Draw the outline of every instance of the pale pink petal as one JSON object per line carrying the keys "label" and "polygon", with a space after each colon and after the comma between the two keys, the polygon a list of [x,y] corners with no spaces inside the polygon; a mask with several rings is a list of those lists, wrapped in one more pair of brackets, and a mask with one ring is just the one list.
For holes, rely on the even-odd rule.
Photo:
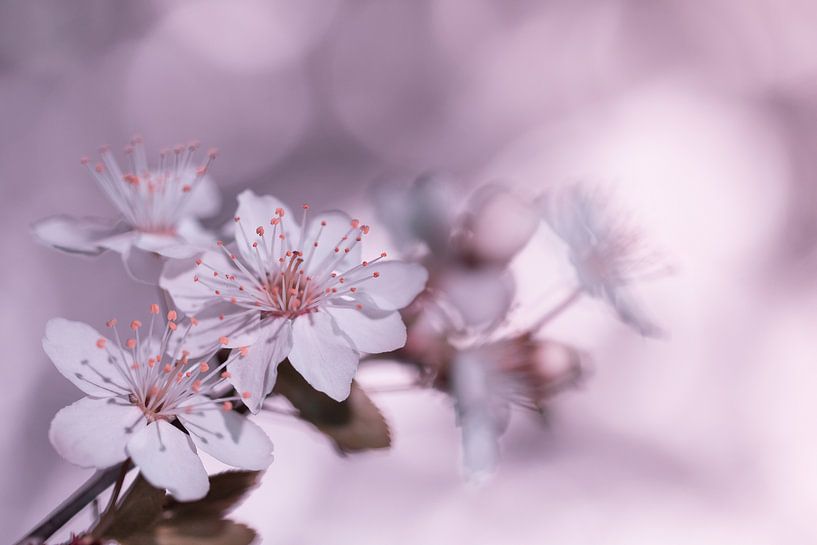
{"label": "pale pink petal", "polygon": [[262,333],[261,315],[257,310],[249,309],[224,302],[218,302],[206,307],[193,315],[197,321],[197,325],[193,326],[184,344],[184,348],[190,351],[193,356],[205,355],[218,347],[237,348],[252,345]]}
{"label": "pale pink petal", "polygon": [[337,327],[330,315],[325,312],[318,312],[299,317],[293,321],[293,346],[290,352],[289,359],[295,369],[317,390],[325,393],[336,400],[342,401],[349,395],[352,381],[358,366],[359,354]]}
{"label": "pale pink petal", "polygon": [[249,393],[249,397],[242,400],[253,413],[257,413],[266,396],[271,392],[277,377],[277,368],[280,362],[289,355],[292,345],[292,324],[290,320],[281,318],[263,320],[262,325],[262,334],[248,349],[246,356],[242,356],[227,365],[231,376],[230,381],[240,394]]}
{"label": "pale pink petal", "polygon": [[358,285],[358,292],[365,294],[380,308],[386,310],[397,310],[409,305],[419,293],[423,291],[428,277],[426,269],[418,264],[399,261],[387,261],[373,264],[364,269],[366,274],[373,277]]}
{"label": "pale pink petal", "polygon": [[213,246],[216,241],[215,237],[212,232],[204,228],[197,219],[189,218],[181,218],[177,224],[176,229],[177,236],[187,243],[199,249],[199,251],[204,251]]}
{"label": "pale pink petal", "polygon": [[[197,312],[203,307],[212,303],[217,297],[208,280],[213,274],[214,270],[222,274],[234,271],[232,261],[224,252],[214,251],[209,251],[200,255],[201,265],[197,265],[195,259],[189,259],[169,260],[164,267],[158,285],[170,293],[176,307],[188,314]],[[201,281],[196,281],[197,276]]]}
{"label": "pale pink petal", "polygon": [[121,399],[114,398],[100,399],[85,397],[59,411],[52,420],[48,438],[61,456],[70,462],[83,467],[105,468],[121,462],[127,458],[126,445],[146,424],[142,411],[133,405]]}
{"label": "pale pink petal", "polygon": [[92,327],[82,322],[71,321],[61,318],[50,319],[46,326],[46,331],[42,342],[44,350],[61,374],[73,383],[85,393],[95,397],[107,397],[124,393],[128,390],[128,384],[123,375],[121,360],[121,353],[117,347]]}
{"label": "pale pink petal", "polygon": [[209,490],[209,482],[207,474],[196,452],[195,446],[189,436],[164,420],[159,420],[150,424],[131,438],[127,445],[127,452],[146,480],[155,487],[165,489],[179,501],[191,501],[203,498]]}
{"label": "pale pink petal", "polygon": [[305,233],[303,241],[295,241],[305,254],[305,269],[308,274],[312,274],[317,270],[344,270],[360,264],[361,258],[361,243],[355,240],[359,233],[359,229],[352,229],[352,218],[342,211],[334,210],[310,216],[309,225]]}
{"label": "pale pink petal", "polygon": [[179,418],[186,428],[197,447],[224,463],[238,468],[250,470],[262,470],[267,468],[273,460],[273,445],[264,431],[257,425],[234,411],[221,409],[220,405],[199,396],[186,405],[192,405],[189,413],[180,414]]}
{"label": "pale pink petal", "polygon": [[165,260],[161,255],[151,251],[147,251],[140,248],[134,244],[127,248],[122,255],[123,262],[127,273],[132,279],[145,284],[154,285],[158,284]]}
{"label": "pale pink petal", "polygon": [[374,309],[359,309],[352,307],[333,307],[326,310],[333,316],[338,327],[352,342],[354,347],[360,352],[373,353],[388,352],[403,347],[406,341],[406,328],[399,313],[395,311],[382,311]]}
{"label": "pale pink petal", "polygon": [[131,229],[121,222],[95,218],[73,218],[66,216],[54,216],[35,223],[32,227],[35,237],[41,242],[54,248],[68,252],[90,255],[96,255],[102,253],[108,247],[101,242]]}
{"label": "pale pink petal", "polygon": [[203,218],[208,218],[213,216],[218,213],[221,207],[221,192],[210,176],[205,175],[204,177],[193,183],[192,190],[178,212],[178,216],[180,219],[188,217]]}
{"label": "pale pink petal", "polygon": [[[257,269],[257,251],[261,251],[262,256],[268,256],[272,253],[279,256],[281,246],[287,248],[287,243],[291,245],[297,244],[300,231],[298,224],[299,218],[295,218],[285,205],[274,197],[268,195],[260,196],[248,189],[238,195],[238,206],[235,216],[241,219],[235,223],[235,239],[237,247],[246,265],[254,270]],[[284,210],[284,216],[282,220],[283,230],[288,241],[282,241],[272,234],[276,230],[270,223],[271,219],[276,218],[276,212],[279,208]],[[264,237],[260,236],[255,232],[258,227],[264,227]],[[258,250],[252,247],[253,242],[258,242]],[[277,234],[282,232],[279,224]],[[272,252],[273,247],[276,251]]]}
{"label": "pale pink petal", "polygon": [[201,249],[188,243],[180,237],[173,235],[169,235],[146,233],[142,233],[135,239],[134,244],[138,248],[147,252],[152,252],[165,257],[177,259],[189,258],[201,252]]}

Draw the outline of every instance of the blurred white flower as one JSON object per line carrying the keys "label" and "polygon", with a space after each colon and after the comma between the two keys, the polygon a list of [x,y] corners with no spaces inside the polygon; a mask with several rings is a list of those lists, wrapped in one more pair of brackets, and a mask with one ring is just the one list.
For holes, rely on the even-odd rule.
{"label": "blurred white flower", "polygon": [[576,184],[546,193],[540,202],[545,220],[554,232],[567,244],[569,258],[576,272],[580,287],[575,296],[581,291],[593,297],[603,299],[612,307],[623,322],[646,336],[657,336],[661,334],[661,329],[645,316],[633,299],[633,295],[628,289],[633,282],[668,273],[670,269],[661,260],[656,252],[650,250],[644,245],[639,231],[627,224],[625,215],[615,215],[608,209],[606,200],[586,187]]}
{"label": "blurred white flower", "polygon": [[511,407],[516,406],[543,413],[547,401],[554,395],[578,382],[586,366],[586,357],[575,349],[554,341],[533,339],[528,334],[491,343],[477,345],[455,352],[450,364],[436,380],[449,383],[462,433],[463,464],[469,479],[479,482],[490,476],[499,460],[499,439],[508,425]]}
{"label": "blurred white flower", "polygon": [[252,411],[256,411],[275,383],[278,365],[285,357],[313,387],[339,401],[348,396],[361,353],[388,352],[404,346],[407,331],[398,310],[408,305],[425,287],[428,272],[420,265],[397,261],[384,261],[385,252],[370,261],[360,261],[361,243],[370,228],[340,211],[328,211],[308,219],[308,206],[304,205],[301,226],[294,221],[288,209],[273,196],[258,196],[246,190],[238,198],[239,204],[235,219],[235,244],[228,247],[219,242],[220,251],[209,251],[196,261],[197,269],[193,271],[192,262],[169,262],[159,284],[171,294],[178,308],[196,314],[202,325],[200,333],[225,337],[227,347],[239,347],[248,352],[244,359],[230,364],[231,381],[238,390],[251,393],[245,402]]}
{"label": "blurred white flower", "polygon": [[[114,334],[113,342],[86,324],[59,318],[48,321],[42,346],[59,371],[87,395],[59,411],[52,421],[49,436],[56,450],[68,461],[84,467],[107,468],[130,458],[149,482],[158,488],[165,488],[181,502],[203,498],[209,487],[208,475],[197,454],[199,448],[226,464],[245,469],[258,470],[266,468],[272,461],[272,443],[259,427],[231,409],[240,396],[217,397],[216,392],[226,384],[229,373],[223,370],[232,360],[211,368],[207,357],[191,359],[184,342],[196,320],[177,325],[176,311],[169,311],[166,322],[159,317],[159,306],[153,304],[146,336],[141,321],[131,321],[132,337],[122,343],[114,319],[107,324]],[[210,356],[219,348],[219,342],[213,342]],[[173,424],[177,419],[188,433]],[[240,358],[242,353],[236,352],[232,359]]]}
{"label": "blurred white flower", "polygon": [[152,284],[156,283],[163,264],[163,257],[176,258],[190,257],[201,250],[212,238],[200,225],[195,218],[211,216],[220,208],[220,196],[214,183],[206,174],[216,154],[214,150],[209,151],[206,162],[197,166],[193,162],[198,143],[162,150],[159,163],[154,169],[148,166],[142,139],[136,136],[125,149],[130,164],[126,170],[122,170],[107,147],[101,149],[101,162],[92,166],[86,157],[81,160],[120,214],[117,220],[56,216],[39,221],[33,227],[35,236],[45,244],[67,252],[94,256],[110,249],[121,254],[127,271],[134,279]]}

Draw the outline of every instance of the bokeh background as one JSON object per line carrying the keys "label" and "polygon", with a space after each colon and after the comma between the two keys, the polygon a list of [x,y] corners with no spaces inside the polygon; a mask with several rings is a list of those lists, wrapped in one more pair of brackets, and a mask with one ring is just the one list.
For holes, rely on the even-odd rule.
{"label": "bokeh background", "polygon": [[[393,426],[394,449],[340,459],[326,441],[302,424],[276,416],[259,417],[276,444],[276,460],[259,490],[235,513],[273,544],[476,544],[810,544],[817,541],[813,512],[817,496],[817,263],[817,33],[817,4],[810,0],[384,0],[12,1],[0,3],[0,240],[3,268],[0,296],[3,393],[0,398],[0,527],[5,541],[16,539],[91,473],[63,462],[48,444],[47,427],[53,414],[80,394],[53,369],[39,346],[46,319],[59,315],[100,325],[106,318],[140,316],[156,292],[126,279],[117,255],[82,260],[35,245],[28,225],[56,213],[105,216],[113,213],[77,160],[107,142],[116,149],[138,130],[152,149],[195,138],[222,151],[211,172],[226,196],[221,220],[231,217],[235,193],[246,187],[273,193],[293,205],[308,201],[315,207],[342,207],[359,216],[373,216],[369,194],[373,181],[436,169],[453,173],[464,193],[484,182],[501,180],[530,196],[568,179],[613,186],[616,197],[676,266],[676,275],[643,286],[642,300],[670,335],[660,340],[644,340],[617,323],[608,312],[589,301],[546,331],[549,336],[577,344],[593,354],[593,373],[582,389],[560,396],[547,425],[523,413],[515,414],[502,445],[503,462],[493,480],[477,488],[462,480],[458,434],[449,400],[434,392],[383,393],[376,397]],[[535,287],[543,266],[533,251],[518,262],[521,289]]]}

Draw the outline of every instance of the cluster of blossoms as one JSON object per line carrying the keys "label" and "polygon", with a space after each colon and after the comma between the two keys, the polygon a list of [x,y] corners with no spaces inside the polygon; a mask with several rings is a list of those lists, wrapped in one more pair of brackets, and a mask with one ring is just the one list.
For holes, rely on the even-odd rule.
{"label": "cluster of blossoms", "polygon": [[[462,430],[464,464],[469,476],[479,478],[491,473],[498,461],[498,438],[507,426],[512,405],[543,413],[552,395],[578,383],[586,367],[587,355],[576,348],[544,336],[543,327],[566,311],[584,294],[607,301],[623,321],[645,336],[656,336],[660,331],[636,306],[628,289],[634,280],[663,271],[655,255],[644,250],[634,230],[624,228],[607,212],[604,202],[580,184],[557,188],[536,199],[526,200],[500,184],[480,187],[464,207],[457,207],[450,179],[428,174],[409,184],[383,184],[377,189],[378,209],[385,212],[381,219],[390,226],[396,241],[431,271],[427,291],[402,313],[409,326],[407,343],[396,356],[421,370],[420,381],[451,394]],[[526,298],[518,296],[511,265],[518,254],[529,245],[536,232],[542,227],[557,235],[575,272],[576,281],[563,287],[564,296],[548,309],[526,308]],[[533,322],[520,325],[517,316],[535,314]]]}
{"label": "cluster of blossoms", "polygon": [[[363,253],[370,226],[338,210],[313,213],[305,203],[297,214],[272,196],[242,191],[225,242],[204,230],[195,219],[214,215],[221,201],[208,173],[215,151],[196,163],[197,143],[163,150],[155,167],[148,166],[141,137],[124,148],[130,165],[124,171],[105,147],[97,164],[82,160],[119,213],[117,221],[55,217],[36,223],[34,233],[42,242],[63,251],[92,255],[108,250],[120,252],[131,277],[157,286],[171,310],[152,304],[147,325],[134,319],[123,338],[115,320],[108,321],[106,335],[83,323],[56,318],[47,324],[43,347],[59,371],[87,395],[58,413],[51,424],[50,441],[64,458],[83,467],[136,466],[145,480],[183,502],[207,495],[209,479],[197,451],[203,451],[226,464],[246,470],[264,470],[272,460],[272,444],[264,431],[245,415],[263,409],[267,396],[299,391],[289,399],[297,409],[304,398],[348,414],[358,406],[379,413],[354,382],[360,360],[374,355],[409,363],[420,372],[420,383],[450,393],[462,428],[465,464],[471,474],[488,474],[496,463],[499,439],[513,405],[542,412],[553,395],[581,378],[586,356],[576,348],[541,335],[543,327],[585,294],[608,301],[622,320],[647,336],[659,332],[634,305],[627,288],[634,279],[656,272],[632,232],[616,224],[590,193],[578,186],[547,193],[537,201],[527,201],[500,185],[480,188],[463,208],[455,202],[449,183],[437,177],[423,177],[410,185],[380,185],[376,190],[377,208],[406,261],[389,259],[387,252]],[[566,243],[566,255],[576,270],[576,282],[556,306],[539,312],[535,321],[520,328],[513,320],[520,306],[511,265],[538,230],[548,228]],[[388,427],[384,436],[370,443],[344,438],[352,449],[388,446]],[[326,426],[301,410],[301,417],[326,430]],[[290,382],[278,388],[282,376]]]}

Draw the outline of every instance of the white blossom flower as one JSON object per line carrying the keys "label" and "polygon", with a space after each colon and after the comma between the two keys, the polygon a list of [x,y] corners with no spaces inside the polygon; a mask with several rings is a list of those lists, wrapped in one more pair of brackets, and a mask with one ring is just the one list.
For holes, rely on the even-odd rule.
{"label": "white blossom flower", "polygon": [[628,288],[633,282],[667,273],[670,269],[663,264],[656,254],[644,245],[639,232],[627,223],[627,216],[613,215],[606,205],[606,201],[582,185],[577,184],[549,192],[541,201],[544,217],[549,226],[568,246],[569,258],[576,272],[581,290],[591,296],[605,300],[612,307],[623,322],[646,336],[658,336],[661,330],[647,318],[637,306]]}
{"label": "white blossom flower", "polygon": [[[211,366],[207,357],[192,359],[185,347],[185,340],[196,320],[177,321],[176,311],[169,311],[166,322],[159,316],[159,305],[152,305],[147,333],[138,319],[130,323],[132,337],[122,342],[114,319],[106,323],[113,332],[113,340],[102,335],[89,325],[59,318],[48,321],[42,346],[59,371],[85,393],[85,397],[59,411],[52,421],[49,436],[56,450],[67,460],[83,467],[106,468],[130,458],[149,482],[158,488],[165,488],[181,502],[202,498],[210,488],[207,474],[197,454],[198,448],[228,465],[254,470],[265,469],[272,460],[272,444],[262,429],[231,409],[240,396],[217,397],[222,387],[229,388],[226,366],[243,355],[237,351],[224,364]],[[220,347],[213,342],[210,355]]]}
{"label": "white blossom flower", "polygon": [[407,331],[397,310],[406,306],[424,289],[427,273],[421,265],[396,261],[384,261],[385,252],[368,261],[361,261],[361,243],[370,228],[340,211],[323,212],[310,218],[305,204],[300,227],[285,206],[272,196],[257,196],[249,190],[239,194],[235,223],[235,245],[220,244],[216,251],[209,251],[196,260],[196,267],[182,262],[168,262],[159,284],[168,291],[179,308],[196,314],[202,325],[200,333],[224,337],[229,347],[242,347],[249,354],[242,360],[232,362],[228,368],[236,389],[252,393],[245,402],[252,411],[257,411],[274,384],[279,363],[286,358],[313,387],[339,401],[348,396],[361,353],[383,353],[403,347]]}
{"label": "white blossom flower", "polygon": [[162,150],[158,165],[152,168],[148,165],[142,139],[136,136],[125,149],[129,164],[125,170],[121,169],[108,147],[101,148],[101,160],[93,166],[87,157],[81,160],[120,214],[120,218],[113,220],[56,216],[39,221],[33,227],[35,237],[49,246],[71,253],[94,255],[110,250],[121,253],[128,273],[137,280],[155,284],[163,264],[163,257],[176,258],[191,257],[214,239],[200,226],[196,218],[211,216],[220,208],[220,196],[214,183],[206,174],[216,154],[212,149],[203,164],[193,164],[198,143]]}

